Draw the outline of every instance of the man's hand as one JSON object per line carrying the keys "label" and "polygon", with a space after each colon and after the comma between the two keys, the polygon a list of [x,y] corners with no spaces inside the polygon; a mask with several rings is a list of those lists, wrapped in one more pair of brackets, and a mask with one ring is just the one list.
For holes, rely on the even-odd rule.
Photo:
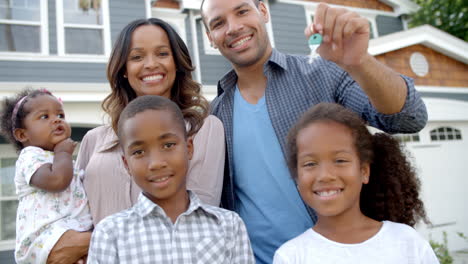
{"label": "man's hand", "polygon": [[370,32],[369,21],[355,13],[343,8],[333,8],[324,3],[320,3],[317,8],[315,13],[313,25],[307,26],[304,32],[307,38],[316,33],[320,33],[323,37],[323,41],[317,51],[322,58],[334,62],[344,69],[351,66],[358,66],[371,57],[367,52]]}
{"label": "man's hand", "polygon": [[87,256],[90,243],[91,236],[91,232],[79,232],[72,230],[67,230],[57,242],[50,252],[47,260],[47,264],[72,264],[76,263],[80,261],[85,261]]}

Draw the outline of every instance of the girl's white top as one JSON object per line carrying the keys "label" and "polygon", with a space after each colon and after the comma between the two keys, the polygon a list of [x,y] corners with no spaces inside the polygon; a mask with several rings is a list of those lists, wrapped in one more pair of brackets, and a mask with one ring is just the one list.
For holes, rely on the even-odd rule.
{"label": "girl's white top", "polygon": [[330,264],[335,263],[386,264],[407,264],[428,264],[439,263],[429,243],[422,238],[413,228],[407,225],[388,221],[383,221],[383,225],[376,235],[361,243],[355,244],[346,244],[338,243],[328,239],[311,229],[282,245],[276,252],[273,260],[273,264],[310,263]]}
{"label": "girl's white top", "polygon": [[45,263],[50,251],[62,234],[67,230],[72,229],[78,231],[86,231],[90,230],[92,226],[92,222],[87,199],[84,190],[82,183],[83,173],[78,171],[75,167],[73,178],[69,186],[63,192],[48,192],[33,186],[30,184],[32,175],[36,172],[38,168],[47,163],[53,163],[54,153],[37,147],[30,146],[22,149],[16,164],[15,180],[16,192],[19,198],[19,203],[17,211],[16,230],[16,241],[15,258],[18,263]]}

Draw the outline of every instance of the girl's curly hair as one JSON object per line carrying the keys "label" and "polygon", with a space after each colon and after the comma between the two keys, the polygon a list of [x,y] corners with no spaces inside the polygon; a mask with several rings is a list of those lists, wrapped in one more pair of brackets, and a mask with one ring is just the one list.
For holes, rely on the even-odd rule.
{"label": "girl's curly hair", "polygon": [[127,59],[130,52],[131,38],[133,33],[138,27],[146,25],[153,25],[161,28],[167,33],[176,67],[176,76],[169,99],[176,103],[182,111],[185,120],[190,124],[188,134],[190,136],[196,133],[201,127],[208,113],[208,102],[201,94],[201,85],[192,79],[192,72],[194,69],[187,47],[176,31],[166,22],[157,18],[151,18],[147,19],[140,19],[130,22],[120,33],[115,43],[107,68],[107,76],[111,89],[111,93],[106,97],[102,103],[102,108],[111,118],[112,127],[116,133],[120,114],[128,103],[138,97],[125,76]]}
{"label": "girl's curly hair", "polygon": [[[26,88],[13,97],[9,98],[5,98],[2,103],[1,124],[1,134],[5,136],[14,146],[17,151],[20,151],[23,147],[22,143],[16,140],[14,134],[14,130],[18,128],[25,128],[23,122],[26,116],[30,113],[30,109],[24,107],[27,102],[31,99],[36,97],[40,95],[52,95],[50,92],[44,89],[38,89]],[[13,113],[16,105],[17,108],[15,118],[13,118]],[[19,101],[21,104],[17,105]]]}
{"label": "girl's curly hair", "polygon": [[318,122],[334,122],[344,125],[350,129],[354,138],[354,142],[361,164],[370,163],[370,174],[369,183],[363,185],[360,197],[360,207],[363,214],[377,221],[388,220],[413,226],[420,220],[428,223],[423,203],[419,198],[420,182],[416,175],[414,168],[403,151],[398,141],[388,134],[382,133],[371,134],[362,119],[355,113],[338,104],[328,103],[320,103],[307,111],[290,131],[288,135],[288,164],[292,172],[293,178],[297,178],[297,151],[296,139],[299,132],[311,124]]}

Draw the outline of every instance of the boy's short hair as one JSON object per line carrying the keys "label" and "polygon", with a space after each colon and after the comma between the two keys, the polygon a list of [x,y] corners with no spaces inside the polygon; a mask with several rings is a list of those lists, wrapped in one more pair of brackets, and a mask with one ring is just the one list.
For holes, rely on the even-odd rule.
{"label": "boy's short hair", "polygon": [[176,125],[180,127],[183,132],[184,138],[187,138],[187,132],[184,118],[182,113],[179,107],[175,103],[168,99],[164,97],[155,95],[146,95],[144,96],[140,96],[130,102],[124,109],[120,115],[118,122],[118,128],[117,135],[120,141],[122,142],[124,136],[123,129],[124,124],[128,119],[133,117],[137,114],[143,112],[147,110],[164,110],[170,112],[173,116],[173,120]]}

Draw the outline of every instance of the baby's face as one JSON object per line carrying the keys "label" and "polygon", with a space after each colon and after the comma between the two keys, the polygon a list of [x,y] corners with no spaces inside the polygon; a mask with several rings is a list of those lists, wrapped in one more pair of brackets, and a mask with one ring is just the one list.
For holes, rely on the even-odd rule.
{"label": "baby's face", "polygon": [[192,140],[186,138],[182,127],[173,121],[174,118],[171,112],[164,110],[153,110],[149,109],[139,113],[132,117],[126,120],[122,127],[121,142],[124,152],[124,162],[129,172],[133,177],[135,182],[142,190],[147,197],[159,205],[173,201],[178,201],[186,198],[186,176],[188,169],[189,161],[192,155]]}
{"label": "baby's face", "polygon": [[46,150],[53,151],[56,144],[71,136],[71,130],[70,126],[65,119],[65,115],[62,104],[56,97],[45,94],[28,99],[27,103],[22,107],[30,113],[25,118],[23,122],[25,128],[22,131],[26,141],[22,142],[24,146],[36,146]]}

